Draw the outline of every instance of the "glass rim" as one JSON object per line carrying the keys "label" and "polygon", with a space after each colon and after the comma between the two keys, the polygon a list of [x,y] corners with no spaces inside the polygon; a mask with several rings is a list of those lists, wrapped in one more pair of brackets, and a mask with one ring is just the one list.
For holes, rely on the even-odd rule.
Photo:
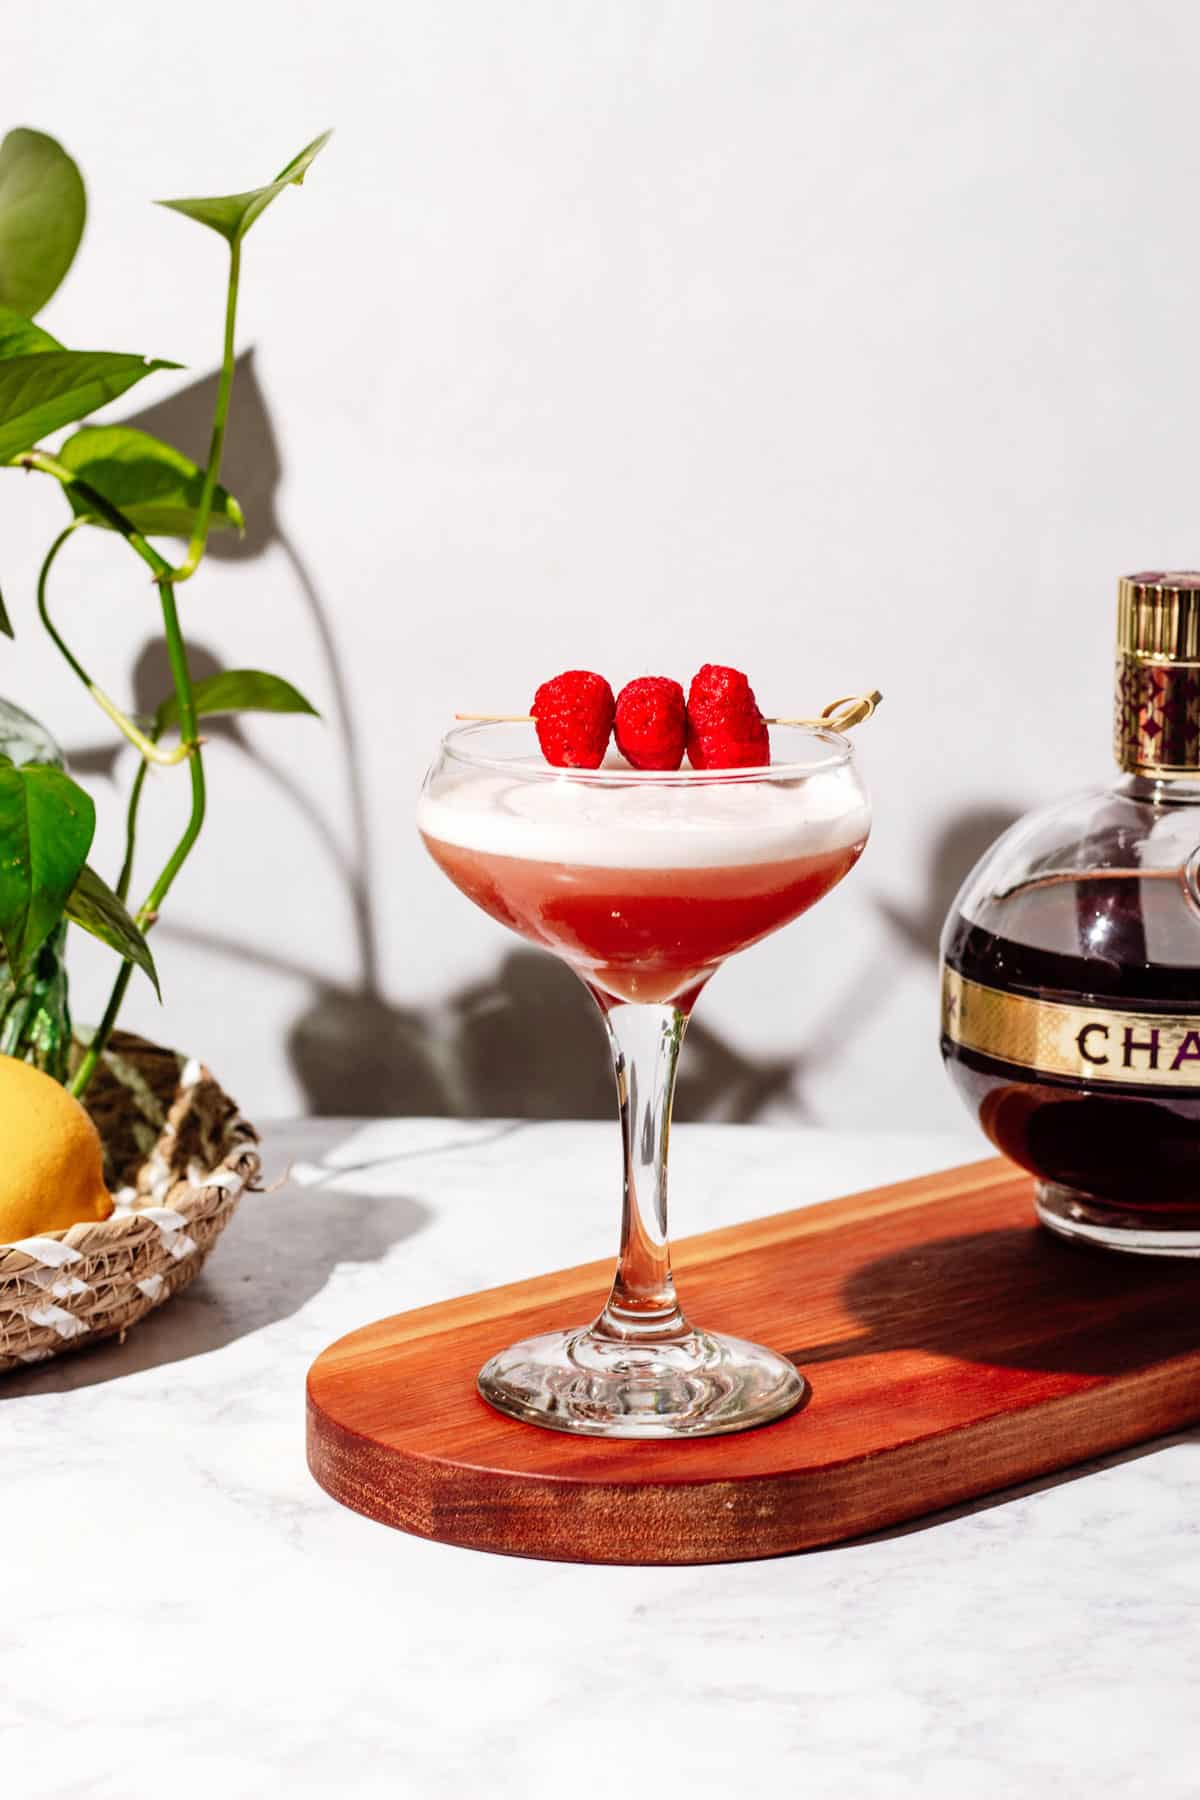
{"label": "glass rim", "polygon": [[586,769],[520,762],[515,756],[489,755],[474,748],[469,740],[501,730],[533,732],[533,721],[480,721],[458,724],[442,735],[441,753],[471,768],[494,770],[513,777],[539,780],[552,779],[593,786],[628,786],[632,784],[700,785],[775,781],[810,777],[843,768],[853,761],[853,747],[846,734],[827,726],[770,724],[768,731],[824,747],[821,755],[741,767],[699,770],[687,767],[671,770],[640,770],[629,766]]}

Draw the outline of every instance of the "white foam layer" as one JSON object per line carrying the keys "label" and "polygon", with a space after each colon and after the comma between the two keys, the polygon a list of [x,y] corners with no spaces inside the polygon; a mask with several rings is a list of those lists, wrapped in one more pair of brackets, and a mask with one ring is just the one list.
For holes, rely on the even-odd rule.
{"label": "white foam layer", "polygon": [[466,849],[533,860],[602,867],[635,868],[724,867],[813,856],[862,843],[869,829],[870,813],[864,790],[851,764],[803,780],[693,783],[591,784],[570,778],[523,780],[500,773],[472,771],[441,786],[436,796],[422,795],[416,821],[426,835]]}

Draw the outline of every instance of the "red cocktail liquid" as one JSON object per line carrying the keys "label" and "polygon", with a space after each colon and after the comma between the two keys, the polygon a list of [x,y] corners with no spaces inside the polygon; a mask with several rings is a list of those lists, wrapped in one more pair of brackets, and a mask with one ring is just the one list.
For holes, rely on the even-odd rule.
{"label": "red cocktail liquid", "polygon": [[617,1000],[688,1005],[720,962],[802,914],[836,885],[856,862],[866,841],[804,857],[709,867],[622,868],[549,862],[468,849],[422,833],[428,850],[449,878],[482,909],[514,931],[565,958],[600,995]]}

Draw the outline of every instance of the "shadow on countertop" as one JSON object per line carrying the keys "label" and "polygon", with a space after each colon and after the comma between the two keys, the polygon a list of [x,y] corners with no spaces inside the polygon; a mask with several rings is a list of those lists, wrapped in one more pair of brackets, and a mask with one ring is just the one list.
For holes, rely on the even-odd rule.
{"label": "shadow on countertop", "polygon": [[1080,1481],[1097,1474],[1148,1458],[1161,1451],[1182,1446],[1200,1446],[1200,1426],[1077,1463],[1033,1479],[989,1492],[957,1505],[921,1515],[878,1530],[802,1552],[806,1556],[817,1556],[830,1552],[838,1553],[920,1534]]}
{"label": "shadow on countertop", "polygon": [[[23,1396],[71,1391],[210,1352],[293,1315],[324,1288],[337,1265],[378,1263],[397,1245],[420,1233],[430,1218],[429,1208],[409,1195],[348,1191],[342,1184],[372,1165],[368,1163],[346,1170],[329,1167],[323,1180],[282,1182],[283,1167],[266,1167],[267,1192],[246,1194],[201,1272],[186,1288],[131,1328],[123,1344],[114,1339],[0,1377],[0,1402]],[[319,1150],[327,1157],[359,1128],[347,1120],[343,1137],[330,1144],[328,1120],[319,1132]],[[289,1136],[303,1148],[303,1128],[290,1127]],[[391,1165],[395,1156],[378,1159]]]}

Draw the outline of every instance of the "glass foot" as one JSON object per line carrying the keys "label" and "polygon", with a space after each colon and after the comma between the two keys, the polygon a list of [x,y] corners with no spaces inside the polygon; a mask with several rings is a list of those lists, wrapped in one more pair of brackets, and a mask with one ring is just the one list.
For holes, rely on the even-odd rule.
{"label": "glass foot", "polygon": [[1062,1237],[1132,1254],[1200,1259],[1200,1211],[1184,1215],[1149,1215],[1123,1212],[1117,1207],[1100,1204],[1083,1192],[1055,1183],[1038,1182],[1036,1193],[1036,1210],[1041,1223]]}
{"label": "glass foot", "polygon": [[734,1338],[693,1329],[667,1343],[639,1344],[605,1338],[584,1327],[528,1339],[497,1353],[481,1370],[477,1383],[481,1396],[499,1411],[518,1420],[561,1431],[608,1438],[664,1438],[706,1436],[740,1431],[774,1420],[795,1409],[807,1396],[809,1386],[790,1361],[765,1348]]}

